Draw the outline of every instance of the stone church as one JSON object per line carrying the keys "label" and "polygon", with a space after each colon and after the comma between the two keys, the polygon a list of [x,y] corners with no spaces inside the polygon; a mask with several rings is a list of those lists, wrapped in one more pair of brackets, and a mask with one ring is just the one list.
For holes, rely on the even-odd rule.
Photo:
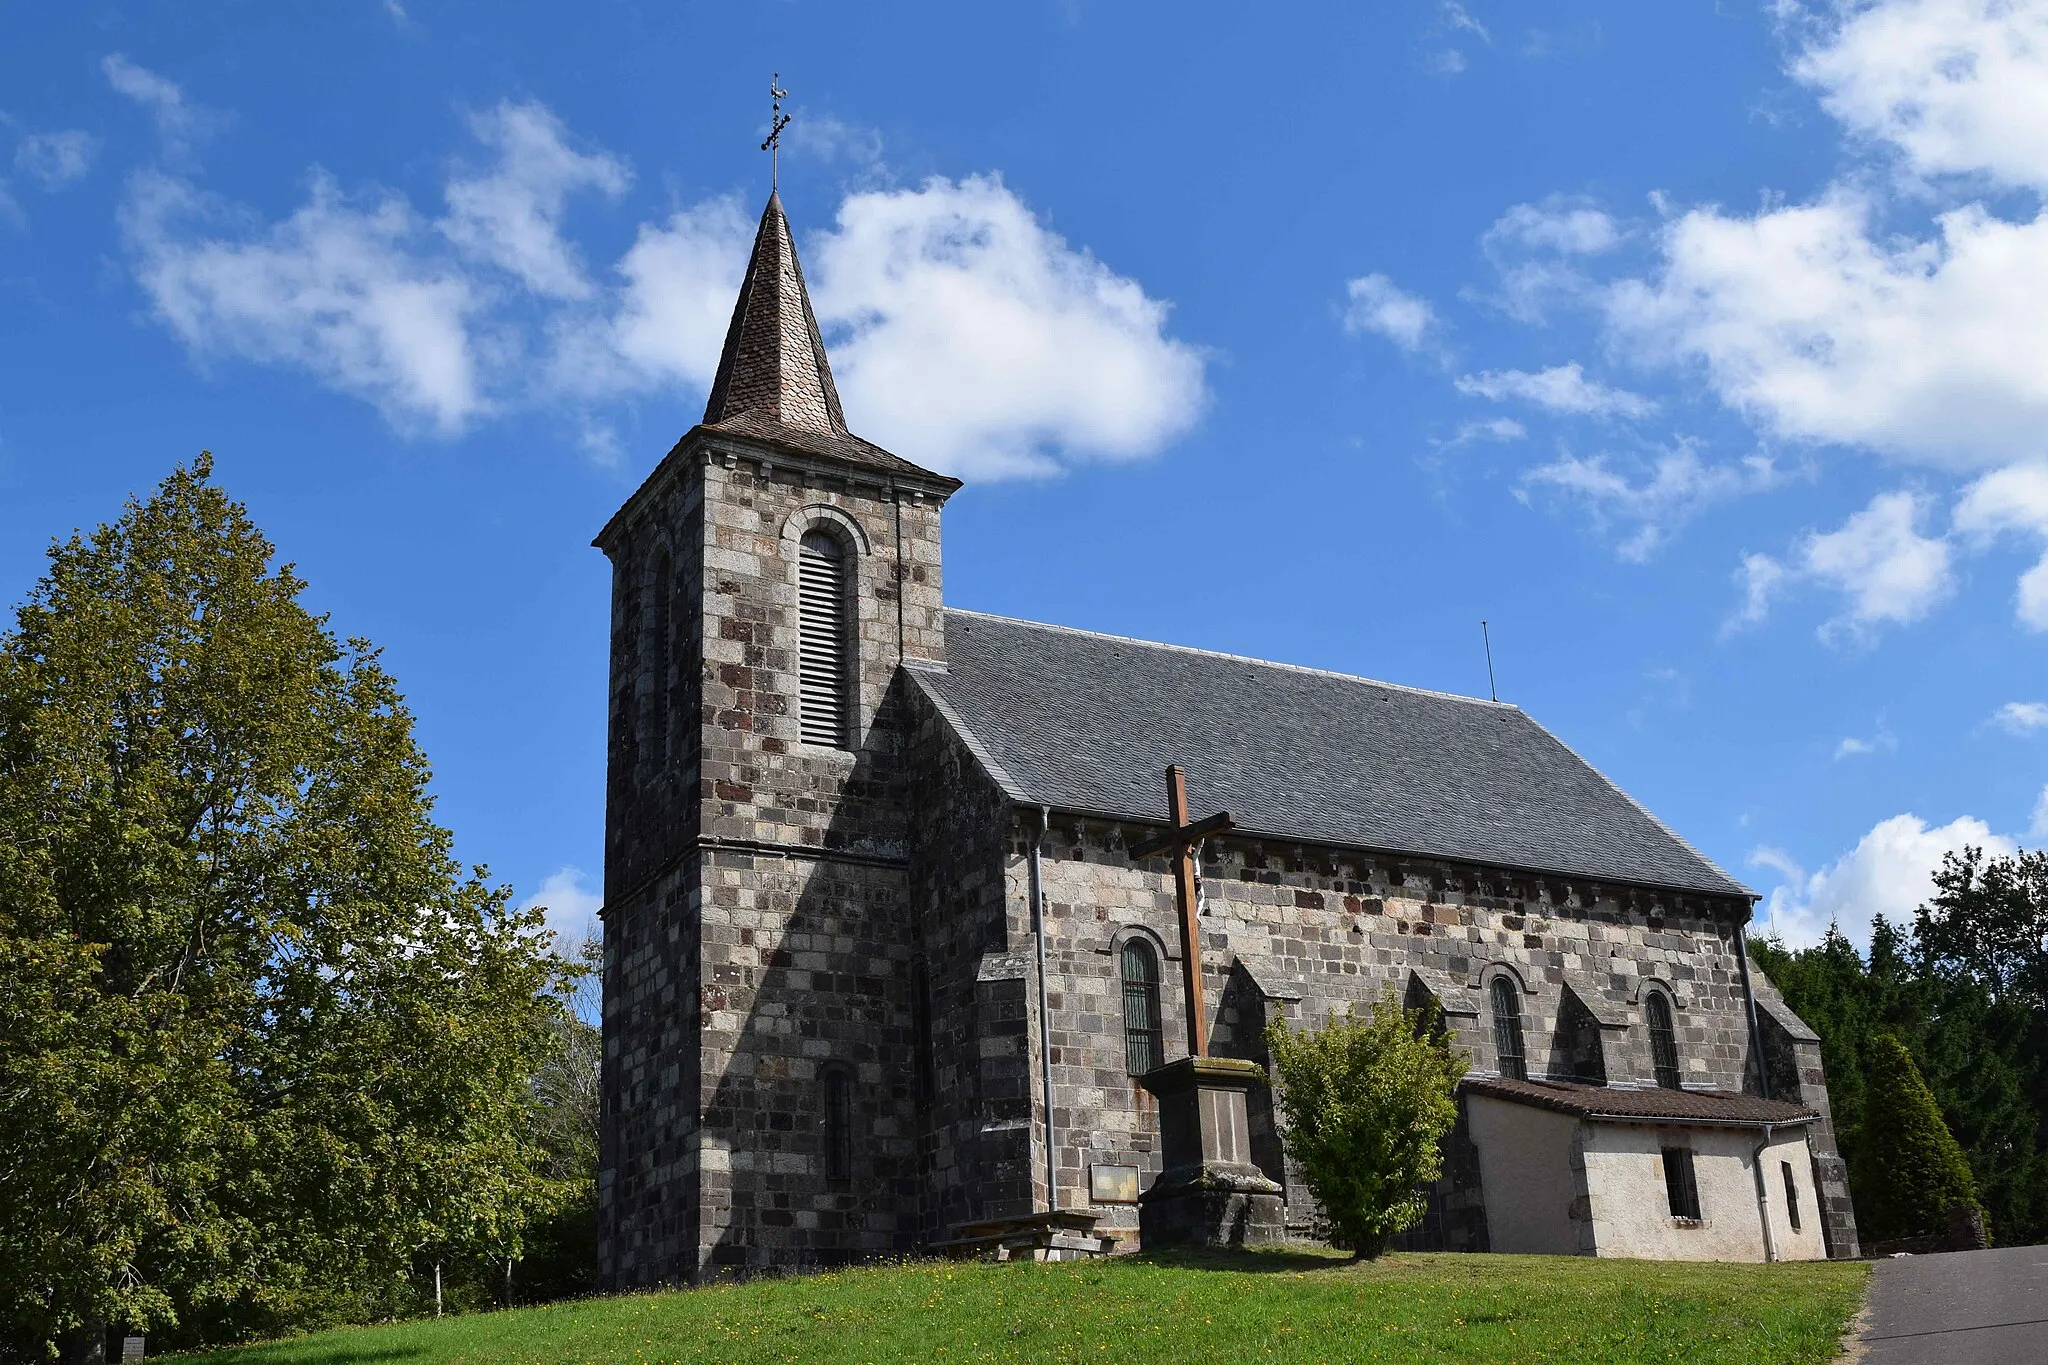
{"label": "stone church", "polygon": [[[1312,1025],[1391,986],[1470,1054],[1456,1131],[1410,1247],[1750,1260],[1855,1256],[1857,1237],[1815,1038],[1744,955],[1753,896],[1517,707],[1288,665],[981,614],[943,602],[941,512],[959,486],[849,432],[781,203],[768,200],[704,414],[596,537],[612,565],[599,1263],[612,1289],[927,1252],[980,1228],[1057,1211],[1129,1246],[1162,1161],[1158,1099],[1137,1079],[1186,1053],[1180,922],[1168,860],[1128,852],[1166,824],[1165,768],[1180,765],[1194,811],[1229,810],[1236,827],[1199,847],[1198,950],[1210,1054],[1265,1065],[1268,1021]],[[1269,1096],[1255,1095],[1247,1121],[1249,1158],[1281,1191],[1287,1236],[1315,1236],[1315,1204],[1286,1160]]]}

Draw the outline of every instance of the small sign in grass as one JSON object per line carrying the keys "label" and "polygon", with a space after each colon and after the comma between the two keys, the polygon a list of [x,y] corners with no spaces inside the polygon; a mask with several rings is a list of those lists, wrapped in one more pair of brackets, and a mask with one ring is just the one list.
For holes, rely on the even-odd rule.
{"label": "small sign in grass", "polygon": [[1833,1359],[1845,1325],[1862,1300],[1868,1267],[1858,1264],[1732,1265],[1503,1256],[1391,1255],[1376,1263],[1350,1265],[1337,1253],[1290,1250],[1126,1258],[1051,1265],[918,1262],[692,1291],[631,1296],[324,1334],[203,1357],[220,1365],[499,1365],[557,1362],[919,1362],[1178,1362],[1209,1359],[1296,1362],[1557,1362],[1572,1365],[1668,1361],[1699,1365],[1820,1365]]}

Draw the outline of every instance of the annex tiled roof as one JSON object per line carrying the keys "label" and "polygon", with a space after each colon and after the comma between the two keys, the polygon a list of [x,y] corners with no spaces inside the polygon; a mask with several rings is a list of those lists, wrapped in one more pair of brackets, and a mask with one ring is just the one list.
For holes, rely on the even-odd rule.
{"label": "annex tiled roof", "polygon": [[912,672],[1016,801],[1157,824],[1164,820],[1164,768],[1183,765],[1195,814],[1227,808],[1247,835],[1453,860],[1467,863],[1733,897],[1750,894],[1515,706],[1383,684],[1345,675],[954,610],[947,613],[948,669]]}
{"label": "annex tiled roof", "polygon": [[1818,1117],[1814,1110],[1796,1104],[1727,1091],[1696,1091],[1659,1088],[1626,1089],[1560,1082],[1526,1081],[1503,1078],[1472,1078],[1463,1082],[1463,1091],[1587,1118],[1620,1121],[1731,1124],[1755,1126],[1802,1123]]}

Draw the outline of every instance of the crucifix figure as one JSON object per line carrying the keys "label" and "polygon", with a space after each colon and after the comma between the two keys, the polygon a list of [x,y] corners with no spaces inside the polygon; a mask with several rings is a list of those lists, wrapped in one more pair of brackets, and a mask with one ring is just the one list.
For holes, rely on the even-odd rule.
{"label": "crucifix figure", "polygon": [[1167,769],[1168,829],[1130,846],[1129,855],[1135,861],[1171,850],[1179,919],[1189,1055],[1202,1058],[1207,1055],[1207,1031],[1197,912],[1196,853],[1203,840],[1230,832],[1235,822],[1226,810],[1193,822],[1189,822],[1184,771],[1176,764]]}
{"label": "crucifix figure", "polygon": [[779,142],[781,134],[790,122],[790,116],[782,112],[781,101],[787,97],[788,92],[779,86],[779,72],[771,76],[771,129],[768,136],[761,145],[761,149],[771,153],[771,192],[779,189]]}

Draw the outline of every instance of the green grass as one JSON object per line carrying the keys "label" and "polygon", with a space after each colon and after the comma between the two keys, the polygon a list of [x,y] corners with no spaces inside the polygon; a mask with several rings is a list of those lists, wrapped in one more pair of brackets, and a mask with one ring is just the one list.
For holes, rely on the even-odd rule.
{"label": "green grass", "polygon": [[918,1262],[683,1292],[615,1297],[488,1314],[327,1333],[195,1358],[216,1365],[404,1365],[408,1362],[520,1365],[577,1361],[745,1363],[789,1360],[929,1365],[973,1361],[1087,1362],[1186,1361],[1568,1362],[1572,1365],[1654,1361],[1771,1365],[1833,1361],[1844,1325],[1860,1304],[1868,1272],[1864,1264],[1685,1264],[1510,1256],[1402,1255],[1355,1267],[1327,1253],[1287,1251],[1142,1257],[1047,1265]]}

